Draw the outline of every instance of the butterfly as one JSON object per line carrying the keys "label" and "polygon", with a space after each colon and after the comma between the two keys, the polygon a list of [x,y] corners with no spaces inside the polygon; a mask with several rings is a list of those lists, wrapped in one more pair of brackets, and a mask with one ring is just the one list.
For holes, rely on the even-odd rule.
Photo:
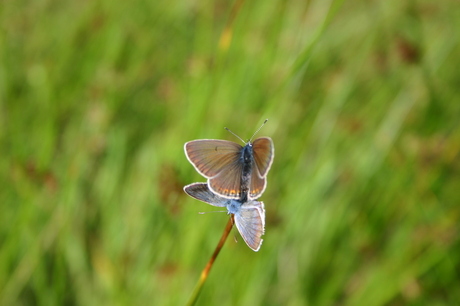
{"label": "butterfly", "polygon": [[252,250],[257,251],[259,250],[263,240],[261,237],[264,233],[265,229],[265,211],[263,202],[252,200],[244,202],[239,200],[223,198],[209,190],[207,183],[194,183],[184,187],[184,191],[190,196],[196,199],[217,207],[226,207],[228,211],[228,214],[233,214],[235,224],[242,237],[246,243]]}
{"label": "butterfly", "polygon": [[[208,186],[211,191],[225,198],[232,199],[239,199],[245,201],[247,197],[250,201],[260,197],[266,188],[266,176],[272,164],[274,156],[274,148],[273,141],[268,137],[262,137],[251,142],[252,138],[246,143],[235,134],[226,128],[230,132],[243,142],[245,146],[230,141],[207,139],[188,141],[184,146],[185,153],[189,161],[201,175],[208,179]],[[262,125],[253,136],[259,131]]]}

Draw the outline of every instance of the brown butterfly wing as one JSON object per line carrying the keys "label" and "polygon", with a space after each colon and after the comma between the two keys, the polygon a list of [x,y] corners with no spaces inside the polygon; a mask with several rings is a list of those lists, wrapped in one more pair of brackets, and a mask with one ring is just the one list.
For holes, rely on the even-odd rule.
{"label": "brown butterfly wing", "polygon": [[211,190],[212,191],[226,198],[235,199],[240,199],[241,195],[241,181],[243,169],[243,163],[237,158],[231,162],[226,164],[217,175],[213,177],[208,180],[208,185]]}
{"label": "brown butterfly wing", "polygon": [[260,176],[259,172],[257,168],[255,168],[255,163],[253,163],[252,173],[251,175],[249,197],[251,199],[256,199],[260,197],[265,190],[266,186],[266,179]]}
{"label": "brown butterfly wing", "polygon": [[271,139],[267,137],[263,137],[255,140],[253,143],[254,160],[258,170],[261,177],[265,177],[267,174],[272,164],[274,156],[274,148],[273,143]]}
{"label": "brown butterfly wing", "polygon": [[216,176],[224,169],[228,167],[233,167],[233,165],[238,159],[242,146],[234,142],[222,140],[213,140],[206,139],[202,140],[196,140],[188,142],[184,145],[185,152],[188,159],[200,174],[209,179]]}
{"label": "brown butterfly wing", "polygon": [[254,161],[252,165],[252,171],[250,183],[249,199],[256,199],[260,197],[264,191],[266,187],[266,176],[270,168],[273,161],[274,153],[274,148],[273,143],[271,139],[267,137],[263,137],[255,140],[252,145],[253,145]]}

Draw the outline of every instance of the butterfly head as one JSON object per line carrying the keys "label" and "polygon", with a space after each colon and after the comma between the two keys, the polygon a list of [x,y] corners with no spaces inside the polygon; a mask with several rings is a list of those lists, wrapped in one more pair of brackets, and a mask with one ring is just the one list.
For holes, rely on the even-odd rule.
{"label": "butterfly head", "polygon": [[240,210],[241,206],[241,202],[236,200],[233,200],[233,198],[227,206],[228,214],[237,214]]}

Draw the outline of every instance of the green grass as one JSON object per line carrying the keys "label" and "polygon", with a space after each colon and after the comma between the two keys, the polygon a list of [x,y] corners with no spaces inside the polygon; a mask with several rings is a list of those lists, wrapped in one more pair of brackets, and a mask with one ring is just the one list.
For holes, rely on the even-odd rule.
{"label": "green grass", "polygon": [[[402,1],[245,1],[231,15],[233,2],[186,1],[5,1],[0,8],[0,305],[185,305],[229,218],[225,213],[198,215],[213,208],[184,195],[183,185],[203,180],[184,156],[183,144],[192,139],[215,138],[238,141],[223,128],[228,127],[243,138],[249,138],[266,117],[270,119],[258,136],[270,136],[275,144],[275,157],[264,196],[267,220],[263,246],[258,253],[251,251],[237,233],[227,241],[212,270],[197,305],[454,305],[460,303],[460,189],[460,10],[455,2]],[[232,34],[227,46],[222,33]]]}

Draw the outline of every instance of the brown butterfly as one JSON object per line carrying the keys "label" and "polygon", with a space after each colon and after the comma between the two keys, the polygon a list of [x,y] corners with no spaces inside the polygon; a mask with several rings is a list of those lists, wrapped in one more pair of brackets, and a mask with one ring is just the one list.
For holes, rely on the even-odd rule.
{"label": "brown butterfly", "polygon": [[[232,199],[237,199],[243,201],[256,199],[260,197],[266,188],[266,176],[272,164],[274,156],[274,148],[272,140],[267,137],[262,137],[251,142],[252,138],[246,143],[239,137],[227,129],[244,143],[244,147],[236,143],[230,141],[209,139],[195,140],[185,143],[184,147],[187,158],[201,175],[208,179],[208,186],[211,191],[225,198]],[[260,127],[253,136],[260,130]]]}

